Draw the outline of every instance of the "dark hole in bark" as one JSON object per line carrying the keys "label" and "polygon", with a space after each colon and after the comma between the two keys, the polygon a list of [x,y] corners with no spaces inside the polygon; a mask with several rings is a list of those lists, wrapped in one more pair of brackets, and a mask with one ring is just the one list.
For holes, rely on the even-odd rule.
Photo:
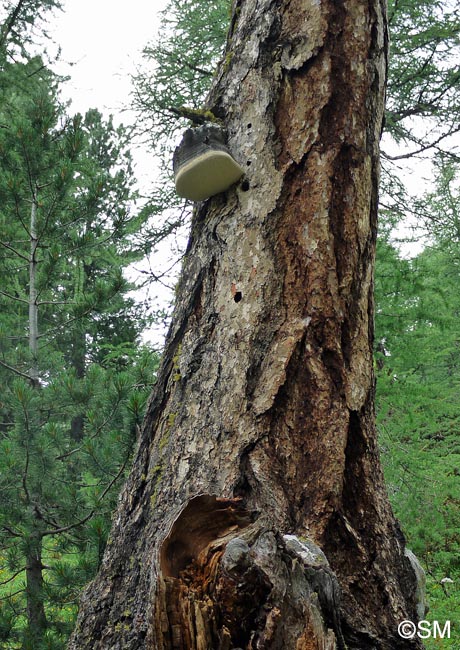
{"label": "dark hole in bark", "polygon": [[241,190],[245,192],[249,190],[250,186],[249,181],[244,179],[241,185]]}
{"label": "dark hole in bark", "polygon": [[238,303],[242,300],[242,293],[241,291],[237,291],[234,295],[234,300],[237,304]]}
{"label": "dark hole in bark", "polygon": [[249,167],[252,163],[251,159],[250,161],[249,159],[246,163],[247,166]]}
{"label": "dark hole in bark", "polygon": [[251,129],[252,127],[252,123],[248,123],[247,126],[248,129]]}
{"label": "dark hole in bark", "polygon": [[200,495],[189,501],[175,521],[170,533],[163,543],[160,552],[160,564],[163,577],[178,577],[180,572],[190,564],[210,542],[224,535],[231,529],[243,529],[251,523],[251,518],[249,514],[243,507],[239,499],[221,499],[211,495]]}

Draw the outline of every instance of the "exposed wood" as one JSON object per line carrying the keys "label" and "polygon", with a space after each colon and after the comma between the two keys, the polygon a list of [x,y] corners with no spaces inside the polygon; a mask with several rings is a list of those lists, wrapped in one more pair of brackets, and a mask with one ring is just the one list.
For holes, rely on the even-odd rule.
{"label": "exposed wood", "polygon": [[[235,4],[228,50],[211,94],[208,108],[226,124],[231,152],[248,173],[240,185],[198,206],[179,287],[175,313],[156,387],[151,399],[133,470],[124,488],[100,574],[85,594],[71,649],[236,648],[330,649],[343,647],[342,633],[348,648],[390,650],[419,647],[418,643],[400,639],[396,626],[404,619],[416,620],[414,572],[404,554],[404,542],[388,503],[379,462],[374,419],[373,334],[373,278],[379,169],[379,139],[382,126],[387,44],[384,1],[377,0],[243,0]],[[286,545],[287,534],[319,546],[327,558],[321,581],[312,566]],[[246,563],[237,581],[225,570],[225,556],[238,539],[247,544]],[[208,516],[220,499],[230,510],[212,525]],[[243,512],[237,519],[232,503]]]}

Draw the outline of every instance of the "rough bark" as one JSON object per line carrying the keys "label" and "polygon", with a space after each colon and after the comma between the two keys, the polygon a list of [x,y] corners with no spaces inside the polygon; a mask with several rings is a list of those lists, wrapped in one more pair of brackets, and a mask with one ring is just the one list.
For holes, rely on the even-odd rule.
{"label": "rough bark", "polygon": [[42,537],[40,533],[36,533],[31,535],[28,541],[28,546],[26,572],[26,593],[27,605],[26,609],[27,619],[27,629],[26,636],[29,643],[35,644],[39,645],[43,640],[47,626],[47,621],[44,604],[44,585],[43,572],[44,566],[42,562]]}
{"label": "rough bark", "polygon": [[[42,545],[43,539],[39,530],[35,530],[29,535],[26,559],[26,610],[27,620],[26,643],[40,644],[43,640],[47,626],[47,621],[44,603],[44,585],[42,557]],[[29,375],[34,390],[39,390],[38,347],[38,341],[39,333],[38,326],[37,255],[38,240],[37,229],[37,198],[35,194],[32,199],[29,228],[30,246],[29,269],[29,350],[31,357],[31,365]],[[39,516],[34,511],[34,521],[36,528],[40,528]],[[34,507],[27,489],[26,494],[30,509]]]}
{"label": "rough bark", "polygon": [[155,391],[150,402],[132,473],[123,491],[100,574],[85,594],[70,649],[231,648],[329,649],[345,647],[389,649],[419,647],[397,635],[398,622],[415,618],[415,576],[404,554],[404,541],[389,507],[379,463],[374,420],[373,333],[373,271],[376,230],[379,142],[382,122],[387,43],[383,0],[242,0],[235,4],[225,61],[215,82],[209,105],[228,127],[230,149],[248,174],[237,187],[198,206],[178,292],[177,305]]}
{"label": "rough bark", "polygon": [[38,314],[37,291],[37,266],[38,262],[37,257],[38,238],[37,233],[37,199],[33,195],[30,218],[30,247],[29,270],[29,350],[31,355],[32,363],[29,374],[34,385],[38,380],[37,353],[38,355]]}

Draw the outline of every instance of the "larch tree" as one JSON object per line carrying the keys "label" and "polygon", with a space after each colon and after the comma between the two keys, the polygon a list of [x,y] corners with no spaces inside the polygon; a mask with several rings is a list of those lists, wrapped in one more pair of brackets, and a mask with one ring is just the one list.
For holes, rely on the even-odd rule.
{"label": "larch tree", "polygon": [[[409,545],[426,567],[430,620],[448,620],[451,612],[460,611],[460,594],[454,586],[460,576],[459,534],[460,524],[460,504],[457,497],[460,454],[458,431],[460,420],[458,389],[460,373],[460,351],[458,345],[458,316],[460,312],[458,285],[460,276],[459,223],[460,193],[458,189],[458,171],[451,159],[438,156],[437,184],[417,200],[418,218],[417,229],[430,243],[414,257],[402,259],[390,240],[389,231],[382,233],[377,248],[375,295],[376,303],[376,370],[377,383],[376,406],[380,445],[387,484],[395,512],[403,523]],[[456,640],[452,634],[451,645],[455,648]]]}
{"label": "larch tree", "polygon": [[247,173],[237,186],[197,205],[177,295],[176,308],[155,390],[150,400],[132,472],[123,490],[100,572],[83,597],[77,627],[70,642],[70,650],[135,649],[328,648],[393,649],[419,647],[419,640],[399,637],[398,624],[405,619],[416,621],[416,575],[404,549],[404,540],[389,506],[380,467],[374,420],[373,331],[373,276],[379,172],[379,143],[383,118],[387,47],[385,4],[382,0],[281,0],[235,1],[225,55],[205,106],[227,128],[230,150]]}
{"label": "larch tree", "polygon": [[5,0],[0,8],[0,69],[3,69],[5,62],[9,62],[29,59],[36,51],[37,42],[49,39],[47,27],[49,17],[56,11],[62,9],[62,3],[58,0]]}

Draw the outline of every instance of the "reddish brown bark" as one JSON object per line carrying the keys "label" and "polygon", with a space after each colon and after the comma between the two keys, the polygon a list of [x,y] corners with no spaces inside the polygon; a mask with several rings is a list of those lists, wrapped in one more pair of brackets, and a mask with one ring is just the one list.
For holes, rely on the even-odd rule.
{"label": "reddish brown bark", "polygon": [[[415,617],[414,574],[404,555],[404,542],[387,501],[379,462],[374,419],[373,334],[373,269],[376,232],[379,142],[382,120],[387,45],[384,3],[379,0],[242,0],[236,3],[227,54],[211,95],[210,106],[225,121],[233,154],[248,171],[243,183],[197,207],[162,368],[148,411],[133,470],[124,489],[100,575],[84,596],[78,626],[69,648],[76,650],[162,648],[342,648],[344,636],[348,648],[387,649],[418,647],[418,643],[400,639],[396,627],[401,620]],[[318,545],[327,557],[305,551],[304,544]]]}

